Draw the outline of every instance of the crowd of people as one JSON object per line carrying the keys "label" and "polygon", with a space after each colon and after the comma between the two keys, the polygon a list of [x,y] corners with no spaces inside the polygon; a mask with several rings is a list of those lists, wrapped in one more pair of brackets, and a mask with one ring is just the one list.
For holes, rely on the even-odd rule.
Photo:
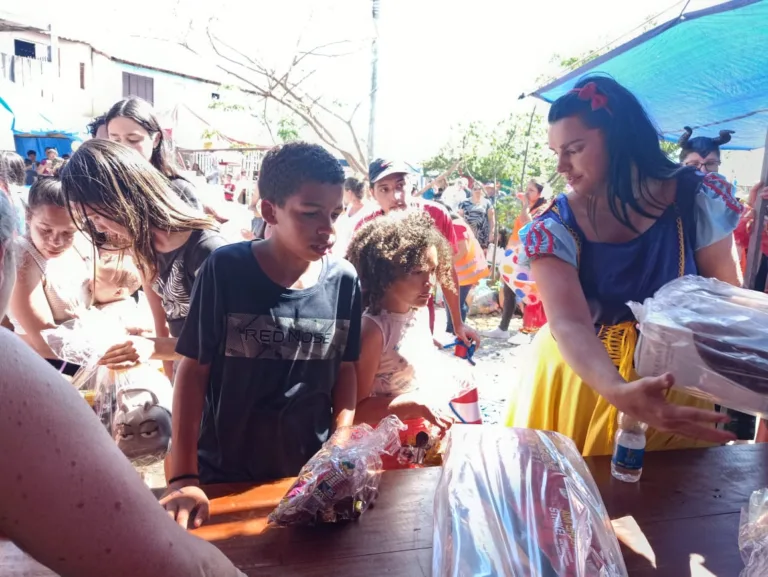
{"label": "crowd of people", "polygon": [[[742,271],[733,232],[753,226],[729,183],[717,173],[720,140],[686,138],[679,164],[663,154],[656,129],[636,97],[609,77],[586,78],[550,107],[548,141],[571,191],[546,202],[536,181],[519,195],[523,209],[509,238],[495,238],[494,187],[459,182],[457,199],[447,199],[439,187],[448,173],[420,191],[411,183],[409,166],[385,158],[372,161],[365,179],[346,178],[340,163],[323,147],[297,141],[269,151],[260,167],[258,217],[262,223],[254,239],[232,243],[169,158],[162,130],[149,104],[137,99],[122,100],[91,127],[93,136],[51,175],[40,175],[20,202],[22,180],[7,154],[0,163],[0,316],[7,314],[14,333],[1,332],[0,443],[5,465],[0,471],[0,530],[61,575],[101,575],[108,565],[113,575],[237,575],[237,571],[216,549],[187,535],[181,528],[200,526],[210,515],[205,484],[232,482],[260,483],[295,475],[335,429],[397,415],[412,430],[447,431],[456,420],[445,397],[463,370],[471,371],[435,340],[435,293],[442,291],[450,331],[463,346],[481,345],[481,335],[465,321],[467,291],[491,273],[485,250],[493,240],[504,248],[517,246],[538,285],[547,320],[534,337],[529,367],[508,376],[511,400],[506,425],[555,430],[570,437],[585,455],[610,454],[619,410],[649,425],[648,450],[688,447],[727,442],[735,436],[715,426],[730,418],[714,411],[712,405],[672,390],[674,375],[640,378],[632,369],[637,330],[626,301],[642,301],[675,277],[693,273],[741,285]],[[90,309],[123,302],[147,307],[151,326],[126,326],[126,341],[112,345],[100,362],[116,369],[157,360],[173,384],[172,449],[165,461],[167,488],[159,506],[73,387],[59,374],[77,371],[56,358],[42,334]],[[516,296],[506,287],[501,325],[486,336],[507,339]]]}

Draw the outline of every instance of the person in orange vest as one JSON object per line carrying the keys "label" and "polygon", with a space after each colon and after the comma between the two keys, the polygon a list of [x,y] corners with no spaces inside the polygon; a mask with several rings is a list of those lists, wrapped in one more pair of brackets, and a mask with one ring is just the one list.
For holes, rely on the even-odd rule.
{"label": "person in orange vest", "polygon": [[[453,257],[453,261],[459,282],[459,300],[462,322],[466,319],[469,308],[466,302],[471,289],[482,279],[488,277],[490,272],[483,249],[469,224],[448,205],[444,205],[451,218],[457,243],[456,250]],[[454,329],[451,317],[447,315],[446,333],[454,335]]]}

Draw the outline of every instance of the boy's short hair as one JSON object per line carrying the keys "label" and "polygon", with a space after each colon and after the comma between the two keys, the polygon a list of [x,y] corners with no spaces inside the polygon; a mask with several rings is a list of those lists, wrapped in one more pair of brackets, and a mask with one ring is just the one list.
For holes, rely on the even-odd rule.
{"label": "boy's short hair", "polygon": [[297,192],[301,185],[307,182],[342,185],[345,178],[342,166],[328,151],[319,145],[302,142],[293,142],[276,147],[270,150],[263,159],[260,170],[259,185],[259,192],[262,199],[282,207],[289,197]]}

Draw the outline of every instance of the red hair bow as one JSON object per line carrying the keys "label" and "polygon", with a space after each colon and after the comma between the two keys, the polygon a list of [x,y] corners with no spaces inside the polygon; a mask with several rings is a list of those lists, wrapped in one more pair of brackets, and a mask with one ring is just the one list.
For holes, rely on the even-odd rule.
{"label": "red hair bow", "polygon": [[607,105],[608,103],[608,99],[606,95],[599,93],[597,85],[593,82],[589,82],[581,88],[571,90],[572,93],[575,93],[580,100],[590,101],[592,112],[603,108],[609,113],[611,112]]}

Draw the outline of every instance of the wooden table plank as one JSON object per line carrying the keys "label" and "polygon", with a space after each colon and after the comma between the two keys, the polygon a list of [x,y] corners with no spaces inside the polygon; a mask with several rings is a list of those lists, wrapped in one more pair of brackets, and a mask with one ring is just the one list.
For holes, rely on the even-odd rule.
{"label": "wooden table plank", "polygon": [[330,575],[339,576],[359,576],[426,577],[431,576],[432,551],[431,547],[426,549],[348,558],[330,561],[323,559],[319,559],[309,563],[288,566],[251,569],[247,568],[243,569],[248,577],[326,577]]}
{"label": "wooden table plank", "polygon": [[[345,524],[333,524],[307,528],[266,528],[266,517],[277,504],[290,483],[286,483],[281,487],[270,487],[270,498],[265,498],[260,488],[248,490],[243,486],[216,487],[216,492],[222,494],[232,490],[239,491],[238,495],[219,498],[212,502],[212,520],[194,533],[215,544],[239,567],[260,567],[281,566],[289,563],[307,563],[321,559],[332,560],[342,558],[405,551],[432,547],[432,512],[434,493],[440,473],[439,467],[418,471],[394,471],[383,475],[380,490],[380,496],[373,508],[366,512],[358,522]],[[251,506],[243,510],[242,504],[249,502]]]}
{"label": "wooden table plank", "polygon": [[[434,494],[441,469],[387,472],[382,478],[381,493],[376,506],[355,523],[304,528],[266,528],[265,518],[289,487],[290,480],[256,488],[243,485],[223,485],[205,488],[212,499],[212,520],[195,533],[214,543],[250,576],[293,575],[303,577],[367,575],[374,566],[380,575],[430,576]],[[648,453],[641,482],[630,485],[611,479],[609,457],[587,459],[612,519],[632,515],[654,552],[658,568],[628,549],[623,547],[630,575],[679,577],[691,574],[691,559],[704,558],[703,566],[714,575],[737,575],[742,567],[737,545],[739,512],[753,490],[768,486],[768,445],[746,445],[702,450]],[[52,573],[31,560],[7,540],[0,540],[0,575],[11,577],[53,577]]]}
{"label": "wooden table plank", "polygon": [[610,459],[606,457],[588,458],[587,463],[600,490],[604,502],[612,518],[616,518],[631,515],[639,522],[669,520],[737,512],[747,503],[752,492],[768,486],[768,444],[728,446],[682,451],[664,451],[647,453],[641,480],[637,483],[625,483],[612,478],[610,471]]}
{"label": "wooden table plank", "polygon": [[[622,545],[622,550],[630,577],[711,575],[726,577],[737,576],[744,566],[738,548],[738,531],[740,516],[739,512],[718,515],[647,523],[640,523],[640,528],[650,544],[655,556],[655,569],[647,559]],[[705,568],[709,573],[693,570],[697,565]]]}

